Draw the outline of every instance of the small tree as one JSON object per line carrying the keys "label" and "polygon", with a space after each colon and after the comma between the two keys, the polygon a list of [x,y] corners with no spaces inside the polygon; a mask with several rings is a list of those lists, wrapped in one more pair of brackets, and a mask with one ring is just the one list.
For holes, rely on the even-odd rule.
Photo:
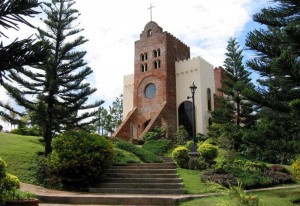
{"label": "small tree", "polygon": [[182,125],[180,125],[177,131],[174,135],[176,139],[176,144],[179,145],[183,145],[185,144],[187,139],[189,135],[184,126]]}

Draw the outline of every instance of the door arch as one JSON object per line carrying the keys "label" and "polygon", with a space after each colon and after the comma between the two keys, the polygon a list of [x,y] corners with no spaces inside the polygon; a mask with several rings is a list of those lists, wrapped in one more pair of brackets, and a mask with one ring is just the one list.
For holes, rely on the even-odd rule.
{"label": "door arch", "polygon": [[188,133],[190,137],[191,137],[193,133],[193,129],[192,112],[192,106],[193,106],[191,101],[185,101],[181,103],[178,109],[178,125],[183,125],[186,130]]}

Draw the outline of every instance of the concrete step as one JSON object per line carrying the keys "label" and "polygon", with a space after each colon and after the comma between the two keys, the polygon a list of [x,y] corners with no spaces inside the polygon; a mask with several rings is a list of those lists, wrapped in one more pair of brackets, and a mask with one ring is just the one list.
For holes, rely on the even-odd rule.
{"label": "concrete step", "polygon": [[113,173],[107,173],[105,177],[108,178],[177,178],[180,177],[176,174],[145,174],[129,173],[120,173],[117,172]]}
{"label": "concrete step", "polygon": [[97,186],[97,188],[126,188],[131,189],[131,188],[154,189],[182,189],[183,187],[183,183],[109,183],[105,182],[107,183],[103,183]]}
{"label": "concrete step", "polygon": [[89,188],[89,192],[95,193],[99,193],[114,194],[112,193],[119,194],[186,194],[186,191],[182,189],[161,189],[153,188],[155,189],[143,188]]}
{"label": "concrete step", "polygon": [[108,170],[107,173],[124,173],[145,174],[176,174],[176,169],[130,169],[126,168],[114,169],[112,168]]}
{"label": "concrete step", "polygon": [[[175,205],[175,201],[173,198],[169,197],[165,197],[161,196],[162,197],[154,196],[138,196],[112,195],[94,196],[90,195],[82,196],[83,195],[77,196],[59,196],[44,195],[36,197],[39,198],[41,202],[46,203],[48,203],[46,205],[56,204],[75,205],[125,205],[149,205],[161,205],[168,206]],[[41,204],[39,205],[43,205],[45,204]]]}
{"label": "concrete step", "polygon": [[106,177],[105,182],[114,183],[182,183],[182,179],[180,178],[107,178]]}
{"label": "concrete step", "polygon": [[150,165],[146,164],[132,164],[124,166],[112,166],[111,169],[120,169],[124,168],[129,169],[176,169],[176,165],[172,163],[168,163],[164,164],[148,164]]}

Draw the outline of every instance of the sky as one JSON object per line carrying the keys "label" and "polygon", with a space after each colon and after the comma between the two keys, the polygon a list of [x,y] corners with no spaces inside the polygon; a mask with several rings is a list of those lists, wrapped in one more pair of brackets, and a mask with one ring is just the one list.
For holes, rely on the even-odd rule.
{"label": "sky", "polygon": [[[111,0],[107,1],[93,0],[77,0],[73,7],[77,9],[81,14],[78,19],[76,27],[85,29],[81,34],[90,41],[81,46],[81,50],[88,51],[84,59],[93,70],[93,74],[87,79],[97,90],[91,97],[92,100],[104,100],[107,106],[122,93],[123,83],[123,76],[134,72],[134,42],[137,41],[146,24],[150,21],[150,4],[155,7],[152,10],[152,20],[156,22],[165,31],[169,32],[191,48],[191,57],[201,56],[216,67],[223,65],[228,38],[233,37],[237,38],[243,48],[244,40],[247,33],[257,26],[252,20],[252,15],[257,12],[262,8],[266,6],[266,0],[153,0],[149,1],[143,0]],[[5,45],[16,38],[23,39],[33,34],[37,31],[26,26],[21,25],[19,31],[8,30],[4,30],[9,39],[1,38]],[[35,26],[44,28],[41,19],[45,16],[39,15],[29,21]],[[5,102],[10,101],[3,88],[0,86],[0,100]]]}

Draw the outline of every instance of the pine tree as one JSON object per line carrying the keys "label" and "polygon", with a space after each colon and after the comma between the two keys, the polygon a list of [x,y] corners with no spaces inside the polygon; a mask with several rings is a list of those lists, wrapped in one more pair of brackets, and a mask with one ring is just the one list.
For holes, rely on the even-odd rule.
{"label": "pine tree", "polygon": [[[12,69],[18,69],[19,67],[26,66],[37,65],[43,60],[45,55],[45,51],[41,44],[30,37],[22,40],[15,40],[11,43],[5,46],[4,47],[2,41],[0,44],[0,84],[2,83],[4,78],[8,77],[4,74],[8,71]],[[27,21],[24,17],[32,17],[39,13],[35,9],[39,4],[37,0],[0,0],[0,26],[5,29],[10,29],[19,30],[19,22],[33,28],[34,26]],[[0,30],[0,37],[9,38],[6,36],[4,31]]]}
{"label": "pine tree", "polygon": [[239,48],[238,42],[234,38],[230,38],[228,42],[226,57],[224,63],[225,71],[226,71],[225,75],[226,79],[222,80],[223,86],[220,90],[224,95],[223,97],[218,97],[217,101],[221,101],[220,102],[221,107],[216,109],[212,114],[213,122],[219,124],[232,123],[239,127],[242,126],[247,126],[251,123],[253,123],[252,109],[253,105],[244,97],[243,93],[246,88],[254,88],[249,77],[250,73],[247,71],[245,69],[242,62],[243,59],[242,52]]}
{"label": "pine tree", "polygon": [[[265,130],[258,128],[256,136],[263,138],[268,145],[268,147],[258,142],[254,148],[255,154],[258,149],[262,151],[262,158],[273,158],[276,153],[276,158],[285,163],[299,151],[300,135],[300,58],[300,2],[292,0],[274,0],[270,6],[263,9],[252,18],[264,26],[249,33],[246,40],[246,44],[251,50],[255,51],[256,56],[247,62],[248,67],[259,73],[261,78],[257,81],[260,89],[249,91],[247,97],[264,108],[259,113],[260,117],[259,124]],[[285,154],[285,159],[279,156]],[[279,147],[279,146],[290,145],[286,147]],[[267,155],[267,153],[272,153],[272,155]]]}
{"label": "pine tree", "polygon": [[246,71],[242,62],[243,58],[242,54],[242,50],[239,49],[239,45],[235,38],[230,38],[228,42],[226,57],[224,62],[225,72],[225,79],[222,80],[223,86],[220,90],[224,95],[223,97],[219,97],[215,100],[219,102],[220,107],[215,109],[212,113],[212,120],[213,124],[209,128],[209,135],[215,137],[220,137],[226,133],[227,138],[231,138],[235,148],[237,149],[241,137],[238,139],[236,139],[237,134],[240,134],[239,128],[246,128],[251,126],[254,122],[253,110],[253,106],[244,96],[244,92],[246,88],[254,88],[249,77],[250,73]]}
{"label": "pine tree", "polygon": [[33,124],[39,125],[42,129],[45,142],[45,156],[52,152],[51,142],[56,133],[60,133],[62,129],[83,128],[98,120],[95,116],[97,110],[93,110],[103,102],[100,101],[93,104],[87,104],[88,96],[94,93],[96,89],[90,87],[89,83],[83,82],[92,71],[83,59],[86,53],[85,51],[80,51],[78,47],[88,41],[82,36],[77,35],[83,30],[78,28],[74,21],[78,18],[79,14],[77,10],[72,8],[75,2],[71,0],[52,0],[52,3],[45,3],[42,8],[48,18],[44,22],[47,27],[47,31],[38,28],[39,33],[38,38],[46,47],[48,52],[46,60],[40,65],[34,68],[34,72],[26,68],[22,68],[19,73],[12,71],[10,73],[10,78],[15,81],[18,85],[5,83],[3,85],[17,103],[25,108],[29,111]]}
{"label": "pine tree", "polygon": [[[246,40],[246,44],[248,47],[256,52],[257,56],[246,63],[253,70],[258,72],[261,77],[258,81],[261,87],[257,92],[253,92],[249,97],[260,104],[278,112],[290,113],[294,109],[299,111],[300,109],[300,53],[300,2],[291,0],[275,0],[273,7],[264,8],[254,16],[253,20],[266,26],[261,29],[257,29],[249,33]],[[300,119],[299,114],[296,118]]]}

